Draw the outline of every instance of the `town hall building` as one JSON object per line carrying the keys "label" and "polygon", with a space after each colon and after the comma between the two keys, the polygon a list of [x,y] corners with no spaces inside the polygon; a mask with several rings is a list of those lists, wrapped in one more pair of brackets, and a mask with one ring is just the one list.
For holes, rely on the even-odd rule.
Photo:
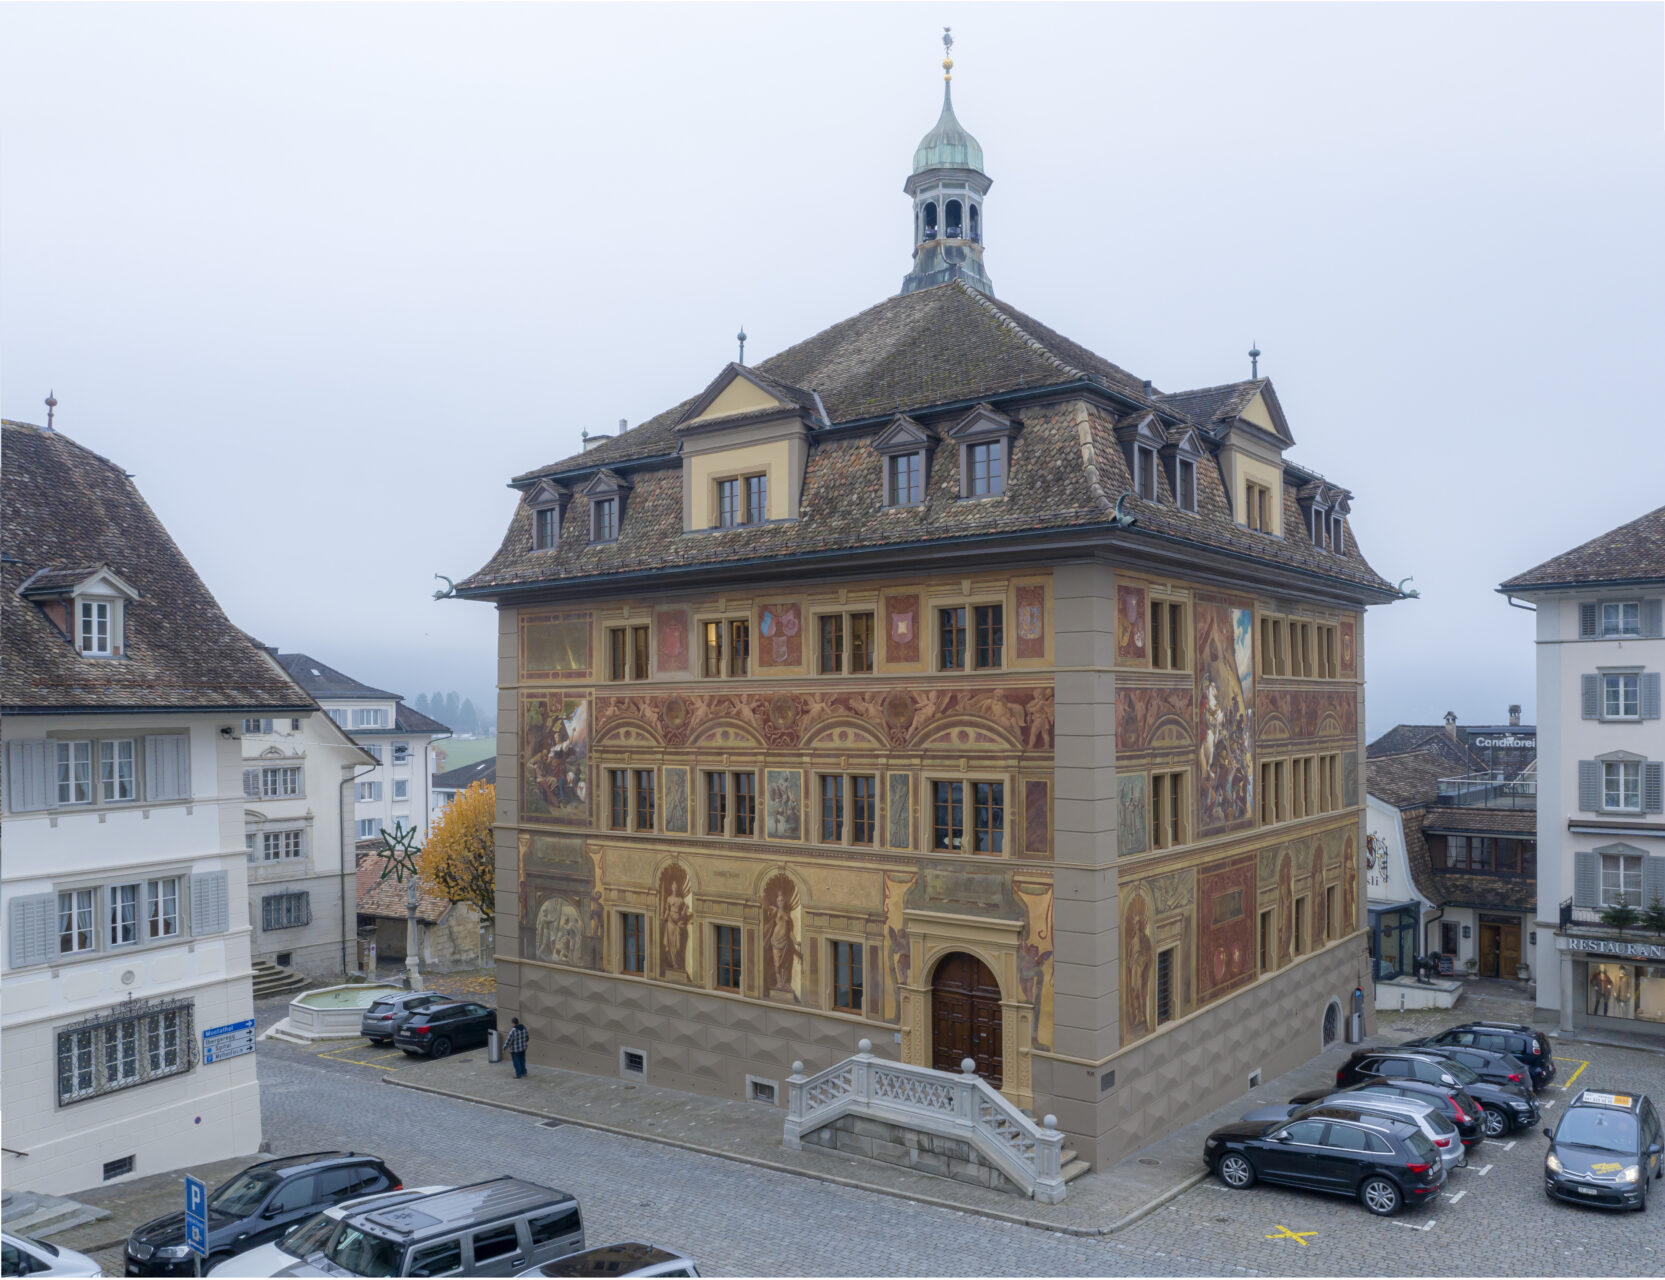
{"label": "town hall building", "polygon": [[910,176],[914,257],[899,293],[754,366],[732,362],[685,402],[584,452],[513,478],[521,499],[499,551],[456,592],[497,604],[500,620],[498,975],[500,1006],[533,1026],[532,1061],[717,1095],[783,1101],[795,1060],[818,1072],[870,1040],[875,1054],[956,1071],[965,1057],[1015,1105],[1054,1115],[1083,1160],[1097,1168],[1335,1042],[1370,972],[1362,921],[1364,608],[1397,598],[1353,538],[1350,490],[1293,459],[1294,436],[1269,378],[1165,393],[998,298],[984,264],[988,178],[980,146],[958,121],[945,83],[942,117],[918,147]]}

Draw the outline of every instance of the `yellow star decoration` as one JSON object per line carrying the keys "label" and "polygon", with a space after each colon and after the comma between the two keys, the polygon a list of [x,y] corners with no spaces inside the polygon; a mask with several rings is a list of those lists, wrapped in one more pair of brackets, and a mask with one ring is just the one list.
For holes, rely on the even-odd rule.
{"label": "yellow star decoration", "polygon": [[1316,1235],[1317,1231],[1306,1231],[1300,1232],[1292,1231],[1281,1224],[1274,1224],[1278,1228],[1276,1233],[1268,1234],[1264,1237],[1270,1240],[1287,1238],[1292,1239],[1305,1248],[1309,1243],[1306,1237]]}

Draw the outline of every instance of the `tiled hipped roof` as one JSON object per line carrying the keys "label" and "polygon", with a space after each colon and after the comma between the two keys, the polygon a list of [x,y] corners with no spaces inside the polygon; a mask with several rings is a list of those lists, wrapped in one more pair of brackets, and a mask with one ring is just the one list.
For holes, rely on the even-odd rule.
{"label": "tiled hipped roof", "polygon": [[1500,589],[1505,592],[1566,585],[1570,586],[1618,583],[1665,582],[1665,505],[1502,583]]}
{"label": "tiled hipped roof", "polygon": [[[3,596],[0,600],[0,705],[5,713],[126,709],[215,709],[288,712],[315,710],[317,704],[235,628],[122,468],[55,431],[8,421],[3,424],[4,497],[0,497],[0,544],[4,547]],[[18,596],[19,588],[33,576],[32,598],[43,581],[57,582],[65,588],[84,579],[83,567],[105,565],[140,594],[125,605],[124,652],[117,658],[83,658],[38,602]]]}
{"label": "tiled hipped roof", "polygon": [[[384,877],[385,858],[379,840],[359,842],[357,846],[356,888],[358,914],[379,918],[408,919],[408,881],[402,883],[390,874]],[[447,899],[431,890],[426,880],[419,877],[418,921],[427,924],[435,924],[442,920],[452,905]]]}
{"label": "tiled hipped roof", "polygon": [[[1129,498],[1123,507],[1138,519],[1132,531],[1114,531],[1114,501],[1134,487],[1123,450],[1114,433],[1118,413],[1096,397],[1149,406],[1154,394],[1130,374],[1011,307],[957,282],[889,299],[767,360],[756,370],[777,383],[818,395],[835,430],[818,430],[811,446],[797,519],[730,529],[683,532],[682,473],[676,424],[692,400],[581,454],[515,478],[518,485],[557,475],[573,487],[601,467],[627,468],[632,482],[616,542],[589,544],[590,503],[580,492],[568,502],[556,550],[532,552],[531,512],[518,503],[503,543],[487,565],[457,586],[468,594],[490,594],[497,588],[698,566],[759,564],[795,555],[824,555],[1085,527],[1099,536],[1173,539],[1316,574],[1381,598],[1394,590],[1365,563],[1349,528],[1344,555],[1319,550],[1307,538],[1294,484],[1285,485],[1284,538],[1253,532],[1232,522],[1220,468],[1206,456],[1198,469],[1198,513],[1179,511],[1163,474],[1157,504]],[[980,400],[1074,383],[1089,385],[1080,396],[1003,408],[1017,420],[1004,497],[970,501],[959,498],[957,449],[946,440],[934,450],[920,506],[885,509],[882,504],[882,470],[870,438],[901,413],[939,429],[955,424]],[[1177,422],[1180,414],[1159,400],[1157,413]],[[867,428],[859,433],[835,429],[852,422]]]}

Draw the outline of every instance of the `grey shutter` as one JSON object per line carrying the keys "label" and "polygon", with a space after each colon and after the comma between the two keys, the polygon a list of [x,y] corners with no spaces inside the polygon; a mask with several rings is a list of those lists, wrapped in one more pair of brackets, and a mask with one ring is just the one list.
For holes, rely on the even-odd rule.
{"label": "grey shutter", "polygon": [[1580,761],[1578,766],[1579,792],[1578,808],[1582,811],[1592,812],[1601,810],[1602,793],[1601,771],[1597,761]]}
{"label": "grey shutter", "polygon": [[243,796],[253,798],[257,798],[260,794],[259,770],[255,768],[244,768],[243,773]]}
{"label": "grey shutter", "polygon": [[1642,805],[1644,813],[1657,814],[1665,811],[1665,762],[1643,762],[1642,771]]}
{"label": "grey shutter", "polygon": [[1582,706],[1582,719],[1598,719],[1600,714],[1599,679],[1596,674],[1583,674],[1581,678]]}
{"label": "grey shutter", "polygon": [[189,736],[184,734],[148,735],[145,740],[147,798],[154,801],[188,799],[190,795],[189,762]]}
{"label": "grey shutter", "polygon": [[1641,633],[1643,637],[1658,638],[1662,636],[1662,606],[1665,602],[1658,598],[1652,598],[1641,601]]}
{"label": "grey shutter", "polygon": [[190,878],[190,887],[193,937],[225,932],[229,927],[227,873],[223,870],[193,874]]}
{"label": "grey shutter", "polygon": [[1654,855],[1646,858],[1644,862],[1644,875],[1643,906],[1651,906],[1656,900],[1665,903],[1665,856]]}
{"label": "grey shutter", "polygon": [[1639,686],[1640,717],[1644,719],[1661,718],[1661,675],[1657,672],[1645,672],[1640,675]]}
{"label": "grey shutter", "polygon": [[1593,638],[1597,635],[1598,617],[1598,605],[1592,601],[1579,604],[1579,638]]}
{"label": "grey shutter", "polygon": [[1591,851],[1574,851],[1574,877],[1573,900],[1574,906],[1594,908],[1598,905],[1598,872],[1597,855]]}
{"label": "grey shutter", "polygon": [[48,808],[46,745],[45,741],[20,741],[7,744],[7,763],[6,794],[9,809],[14,813]]}
{"label": "grey shutter", "polygon": [[9,965],[14,969],[49,963],[55,954],[57,896],[53,893],[16,897],[10,902],[9,938]]}

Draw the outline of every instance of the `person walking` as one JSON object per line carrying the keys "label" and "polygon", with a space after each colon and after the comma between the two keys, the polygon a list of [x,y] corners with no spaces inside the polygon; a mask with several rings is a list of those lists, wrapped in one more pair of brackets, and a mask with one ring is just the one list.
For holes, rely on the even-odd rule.
{"label": "person walking", "polygon": [[515,1078],[527,1076],[526,1063],[526,1053],[529,1040],[529,1031],[520,1021],[518,1017],[514,1017],[507,1037],[505,1046],[511,1057]]}

